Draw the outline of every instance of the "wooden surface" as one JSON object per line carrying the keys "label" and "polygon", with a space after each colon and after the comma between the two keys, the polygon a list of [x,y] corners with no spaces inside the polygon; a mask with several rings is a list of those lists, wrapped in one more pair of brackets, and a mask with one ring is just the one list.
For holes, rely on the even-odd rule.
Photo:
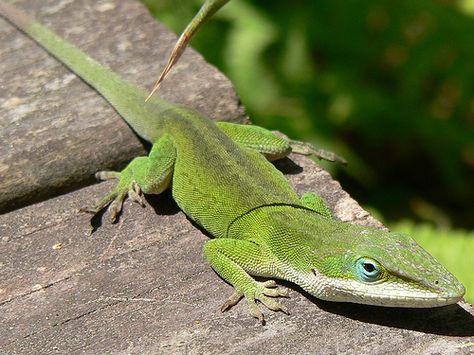
{"label": "wooden surface", "polygon": [[[292,311],[290,316],[265,310],[267,326],[258,325],[243,302],[226,313],[221,314],[218,307],[233,290],[215,274],[204,259],[202,248],[209,237],[189,221],[176,206],[168,193],[149,198],[146,209],[127,201],[119,223],[109,225],[106,214],[89,222],[90,216],[76,211],[105,194],[112,186],[110,182],[92,185],[69,193],[60,193],[89,182],[88,175],[101,168],[120,165],[143,149],[129,129],[97,94],[0,19],[0,69],[2,77],[0,101],[0,119],[2,123],[0,154],[0,193],[12,199],[21,198],[24,205],[41,198],[32,196],[43,190],[42,197],[61,194],[54,198],[0,215],[0,354],[150,353],[235,354],[393,353],[414,354],[451,353],[468,354],[474,352],[474,317],[458,305],[424,310],[383,308],[318,301],[291,284],[291,299],[282,301]],[[38,2],[17,1],[17,3],[132,81],[151,86],[154,76],[149,74],[162,63],[175,37],[150,19],[143,7],[135,1],[85,1],[49,0]],[[228,81],[189,50],[161,93],[169,99],[202,109],[211,116],[242,120],[244,115]],[[316,191],[325,197],[337,217],[349,222],[382,226],[351,199],[329,175],[307,158],[294,155],[277,163],[299,192]],[[48,179],[57,179],[58,183],[51,185]]]}

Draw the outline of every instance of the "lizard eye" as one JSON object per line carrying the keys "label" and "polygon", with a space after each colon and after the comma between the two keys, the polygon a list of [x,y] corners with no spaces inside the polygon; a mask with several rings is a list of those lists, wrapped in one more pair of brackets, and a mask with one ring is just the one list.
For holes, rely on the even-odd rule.
{"label": "lizard eye", "polygon": [[379,280],[382,273],[381,266],[374,260],[367,258],[362,257],[356,261],[356,272],[358,277],[361,281],[368,282],[373,282]]}

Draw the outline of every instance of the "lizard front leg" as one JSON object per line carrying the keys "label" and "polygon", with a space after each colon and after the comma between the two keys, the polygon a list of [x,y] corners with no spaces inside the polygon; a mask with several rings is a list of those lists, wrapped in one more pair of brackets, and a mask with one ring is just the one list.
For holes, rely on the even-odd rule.
{"label": "lizard front leg", "polygon": [[260,152],[270,161],[276,160],[285,157],[291,152],[302,155],[313,156],[321,160],[326,160],[332,162],[338,162],[342,164],[347,164],[346,160],[334,153],[314,147],[312,144],[289,139],[277,135],[271,131],[259,126],[253,125],[245,125],[226,122],[221,121],[216,124],[224,133],[241,146]]}
{"label": "lizard front leg", "polygon": [[206,256],[212,267],[224,280],[228,282],[234,287],[235,291],[225,302],[221,307],[221,311],[226,311],[239,302],[243,296],[246,300],[248,305],[253,316],[259,319],[264,324],[264,317],[256,303],[257,300],[270,309],[276,311],[282,311],[288,315],[288,309],[270,297],[288,297],[288,291],[283,289],[277,288],[277,284],[272,280],[261,282],[254,280],[250,274],[258,276],[273,277],[272,272],[275,268],[273,261],[269,255],[263,251],[259,245],[251,241],[227,238],[221,238],[208,241],[205,245],[204,250]]}
{"label": "lizard front leg", "polygon": [[85,211],[96,213],[105,207],[110,204],[109,209],[112,221],[116,219],[122,209],[124,200],[128,196],[134,201],[143,206],[144,204],[141,196],[142,192],[148,194],[158,194],[167,189],[170,183],[176,158],[176,150],[172,138],[168,135],[163,135],[153,146],[147,157],[138,157],[132,160],[125,169],[120,172],[108,171],[97,172],[96,177],[102,180],[115,179],[119,179],[116,187],[107,195],[96,203],[94,207]]}

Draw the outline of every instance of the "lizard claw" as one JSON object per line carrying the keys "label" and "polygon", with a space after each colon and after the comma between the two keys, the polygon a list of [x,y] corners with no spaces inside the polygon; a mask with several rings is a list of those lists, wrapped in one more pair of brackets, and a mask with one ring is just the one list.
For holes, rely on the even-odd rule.
{"label": "lizard claw", "polygon": [[95,174],[96,179],[103,181],[114,179],[120,179],[120,173],[115,171],[100,171]]}
{"label": "lizard claw", "polygon": [[264,317],[256,302],[257,300],[267,308],[274,311],[281,311],[286,314],[289,314],[288,308],[271,298],[276,297],[289,297],[289,293],[287,289],[279,288],[275,281],[271,280],[263,282],[256,282],[256,286],[252,291],[246,292],[235,291],[224,303],[221,308],[222,313],[226,311],[238,303],[242,297],[245,297],[251,313],[253,317],[257,318],[262,325],[266,323]]}
{"label": "lizard claw", "polygon": [[236,291],[224,302],[224,303],[221,307],[221,312],[224,312],[228,310],[238,303],[243,296],[243,293]]}
{"label": "lizard claw", "polygon": [[262,282],[263,289],[262,291],[264,295],[272,297],[282,297],[289,298],[289,290],[285,288],[279,287],[278,286],[276,282],[272,280],[270,280],[263,283]]}
{"label": "lizard claw", "polygon": [[107,195],[96,203],[94,207],[90,208],[88,207],[79,209],[82,212],[86,212],[96,214],[107,206],[110,214],[110,218],[112,223],[116,221],[123,208],[124,200],[129,196],[131,200],[137,203],[144,208],[145,204],[142,196],[142,192],[140,187],[125,170],[121,172],[109,171],[102,171],[95,173],[96,179],[103,180],[118,179],[119,181],[114,189]]}
{"label": "lizard claw", "polygon": [[289,140],[292,150],[294,153],[308,156],[311,155],[316,157],[321,160],[325,160],[331,162],[337,162],[343,165],[347,165],[347,161],[343,158],[332,152],[316,148],[315,146],[310,143],[293,140]]}
{"label": "lizard claw", "polygon": [[265,320],[264,316],[262,312],[258,307],[255,301],[256,300],[254,300],[247,298],[247,303],[250,309],[250,311],[253,317],[257,318],[262,325],[265,325]]}
{"label": "lizard claw", "polygon": [[80,208],[79,212],[91,213],[89,214],[95,215],[97,214],[114,200],[116,196],[115,192],[112,192],[99,201],[92,207],[88,206]]}
{"label": "lizard claw", "polygon": [[[112,223],[116,221],[121,212],[123,207],[123,203],[127,195],[126,193],[124,194],[117,194],[113,200],[110,204],[108,208],[108,210],[110,214],[110,219]],[[99,210],[105,207],[105,205],[99,209]]]}
{"label": "lizard claw", "polygon": [[134,181],[132,184],[131,189],[128,191],[128,195],[132,201],[138,203],[141,207],[145,207],[145,204],[142,197],[143,195],[140,186]]}

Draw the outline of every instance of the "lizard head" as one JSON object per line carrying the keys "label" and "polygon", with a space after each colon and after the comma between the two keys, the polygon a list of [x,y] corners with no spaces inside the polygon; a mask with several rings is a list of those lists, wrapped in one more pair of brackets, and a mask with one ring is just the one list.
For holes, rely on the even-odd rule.
{"label": "lizard head", "polygon": [[[309,250],[312,266],[305,279],[303,288],[319,298],[330,300],[383,306],[423,308],[428,307],[436,307],[456,303],[461,299],[465,291],[463,285],[433,257],[406,234],[389,232],[371,227],[344,224],[344,227],[332,229],[333,235],[326,235],[327,244],[322,240],[318,240],[317,244],[313,244],[313,250]],[[326,249],[320,254],[321,247]],[[327,231],[331,234],[330,227]]]}

